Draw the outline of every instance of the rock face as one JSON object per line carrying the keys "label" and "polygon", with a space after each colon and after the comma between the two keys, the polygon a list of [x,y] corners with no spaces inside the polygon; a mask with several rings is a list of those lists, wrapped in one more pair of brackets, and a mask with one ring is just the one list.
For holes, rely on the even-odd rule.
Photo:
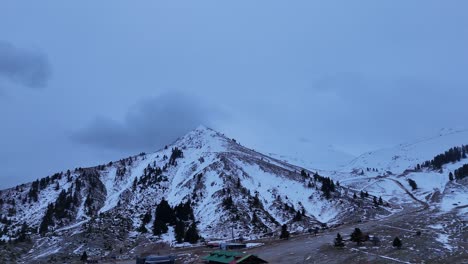
{"label": "rock face", "polygon": [[[390,213],[388,208],[375,208],[370,198],[356,203],[353,198],[354,193],[333,183],[332,191],[326,178],[301,168],[267,156],[247,148],[217,132],[204,127],[199,127],[165,148],[154,153],[137,155],[91,168],[78,168],[47,177],[0,192],[0,211],[2,215],[0,239],[18,241],[21,248],[20,253],[2,253],[5,262],[21,259],[25,261],[48,261],[54,258],[61,260],[81,255],[85,250],[89,256],[106,256],[131,252],[132,248],[150,241],[171,243],[177,239],[178,229],[186,234],[192,225],[201,237],[208,239],[228,239],[233,237],[253,238],[278,235],[283,224],[288,224],[290,231],[304,232],[309,229],[326,224],[330,225],[351,219]],[[178,216],[179,227],[175,222],[168,223],[168,232],[161,235],[153,235],[154,221],[165,216],[156,214],[157,205],[164,199],[172,207],[188,208],[188,218]]]}

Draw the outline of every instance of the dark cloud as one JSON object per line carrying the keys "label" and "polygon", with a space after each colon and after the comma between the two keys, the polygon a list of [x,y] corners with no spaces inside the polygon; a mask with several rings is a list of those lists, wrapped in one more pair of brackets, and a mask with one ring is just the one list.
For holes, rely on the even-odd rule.
{"label": "dark cloud", "polygon": [[123,122],[101,117],[97,118],[88,126],[72,135],[72,139],[80,143],[90,145],[95,147],[123,151],[142,151],[153,150],[171,142],[178,137],[195,128],[199,125],[210,125],[214,119],[220,115],[220,111],[201,102],[199,98],[192,97],[178,93],[169,93],[161,96],[141,101],[127,112]]}
{"label": "dark cloud", "polygon": [[6,42],[0,41],[0,78],[8,79],[9,80],[31,88],[40,88],[46,86],[51,74],[51,68],[46,56],[41,53],[23,50],[16,47]]}

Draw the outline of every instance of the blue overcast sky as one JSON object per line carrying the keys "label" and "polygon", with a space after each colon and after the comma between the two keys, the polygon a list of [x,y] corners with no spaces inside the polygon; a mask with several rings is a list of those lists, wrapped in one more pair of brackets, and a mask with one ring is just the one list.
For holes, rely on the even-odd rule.
{"label": "blue overcast sky", "polygon": [[0,184],[0,188],[28,181],[70,168],[99,164],[144,151],[153,151],[200,124],[204,124],[236,138],[243,144],[263,151],[308,157],[319,164],[332,160],[341,160],[368,150],[385,147],[437,133],[442,128],[463,128],[468,114],[466,103],[468,96],[468,1],[168,1],[4,1],[0,2]]}

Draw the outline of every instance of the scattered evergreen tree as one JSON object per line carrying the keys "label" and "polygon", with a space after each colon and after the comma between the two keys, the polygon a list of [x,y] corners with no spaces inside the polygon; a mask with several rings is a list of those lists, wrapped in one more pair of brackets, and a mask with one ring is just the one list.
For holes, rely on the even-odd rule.
{"label": "scattered evergreen tree", "polygon": [[155,219],[158,219],[164,223],[174,224],[176,219],[176,217],[174,211],[170,206],[167,201],[163,198],[159,204],[157,206],[155,213]]}
{"label": "scattered evergreen tree", "polygon": [[314,181],[318,181],[322,183],[321,190],[326,198],[326,199],[330,199],[331,197],[331,193],[334,192],[335,192],[335,186],[334,182],[330,178],[321,176],[317,173],[315,173],[313,177],[314,179]]}
{"label": "scattered evergreen tree", "polygon": [[151,220],[152,219],[151,210],[150,210],[142,217],[142,221],[144,225],[148,224]]}
{"label": "scattered evergreen tree", "polygon": [[252,217],[252,218],[251,222],[255,224],[256,223],[258,222],[258,218],[255,212],[253,212]]}
{"label": "scattered evergreen tree", "polygon": [[135,178],[132,185],[132,190],[135,191],[137,187],[138,181],[137,177],[136,176]]}
{"label": "scattered evergreen tree", "polygon": [[[142,222],[141,226],[137,229],[138,232],[143,233],[147,233],[148,231],[144,223]],[[154,232],[154,229],[153,230]]]}
{"label": "scattered evergreen tree", "polygon": [[193,244],[197,242],[199,240],[200,236],[199,236],[195,222],[192,222],[192,223],[188,229],[187,230],[185,234],[185,236],[184,241]]}
{"label": "scattered evergreen tree", "polygon": [[17,237],[16,242],[24,242],[29,240],[29,227],[26,222],[23,222],[23,223]]}
{"label": "scattered evergreen tree", "polygon": [[395,237],[394,241],[393,239],[393,247],[395,247],[399,249],[402,247],[402,242],[398,237]]}
{"label": "scattered evergreen tree", "polygon": [[381,196],[379,198],[378,204],[379,202],[379,205],[383,205],[383,200]]}
{"label": "scattered evergreen tree", "polygon": [[461,167],[457,169],[454,171],[454,175],[457,180],[460,180],[468,176],[468,164],[466,164]]}
{"label": "scattered evergreen tree", "polygon": [[342,236],[338,233],[334,241],[334,246],[336,247],[340,247],[340,248],[345,246],[345,243],[343,241]]}
{"label": "scattered evergreen tree", "polygon": [[258,198],[258,193],[256,193],[253,199],[252,206],[255,207],[261,207],[261,203],[259,197]]}
{"label": "scattered evergreen tree", "polygon": [[454,177],[452,172],[450,172],[449,175],[449,180],[452,181],[454,180]]}
{"label": "scattered evergreen tree", "polygon": [[43,235],[48,232],[48,227],[54,225],[53,218],[54,210],[54,208],[53,204],[49,204],[45,214],[43,218],[39,227],[39,234]]}
{"label": "scattered evergreen tree", "polygon": [[176,147],[172,149],[172,151],[171,155],[169,159],[169,165],[176,165],[176,159],[184,157],[183,156],[183,154],[182,150],[181,150]]}
{"label": "scattered evergreen tree", "polygon": [[355,228],[355,229],[351,235],[351,239],[350,240],[357,243],[357,245],[361,245],[363,239],[361,238],[363,238],[363,234],[361,230],[359,228]]}
{"label": "scattered evergreen tree", "polygon": [[88,256],[86,252],[87,251],[84,251],[80,259],[81,261],[86,262],[88,260]]}
{"label": "scattered evergreen tree", "polygon": [[373,202],[375,206],[378,206],[379,204],[377,200],[376,196],[373,197]]}
{"label": "scattered evergreen tree", "polygon": [[293,219],[294,222],[301,221],[302,219],[302,215],[300,211],[297,211],[296,214]]}
{"label": "scattered evergreen tree", "polygon": [[178,205],[174,208],[175,216],[179,219],[185,221],[194,220],[194,216],[192,207],[191,206],[192,201],[189,199],[184,203],[182,203]]}
{"label": "scattered evergreen tree", "polygon": [[35,202],[39,201],[38,200],[39,186],[39,180],[37,180],[33,182],[29,191],[28,196]]}
{"label": "scattered evergreen tree", "polygon": [[419,167],[423,167],[435,169],[441,169],[443,165],[459,161],[466,158],[466,153],[468,150],[468,146],[463,146],[459,147],[455,147],[451,148],[447,151],[434,157],[432,160],[423,162]]}
{"label": "scattered evergreen tree", "polygon": [[168,232],[168,228],[166,224],[162,221],[159,219],[157,217],[153,223],[153,233],[155,236],[159,236],[163,234]]}
{"label": "scattered evergreen tree", "polygon": [[287,230],[287,226],[288,225],[284,224],[283,223],[281,232],[280,237],[280,239],[289,239],[290,235],[289,231]]}
{"label": "scattered evergreen tree", "polygon": [[226,197],[228,198],[223,199],[222,204],[225,209],[231,209],[231,208],[233,205],[233,201],[231,196]]}
{"label": "scattered evergreen tree", "polygon": [[182,243],[184,239],[185,235],[185,226],[183,222],[178,220],[177,219],[175,226],[174,233],[175,231],[175,237],[178,243]]}
{"label": "scattered evergreen tree", "polygon": [[411,186],[413,191],[417,189],[417,185],[415,181],[411,179],[408,179],[408,182],[410,186]]}

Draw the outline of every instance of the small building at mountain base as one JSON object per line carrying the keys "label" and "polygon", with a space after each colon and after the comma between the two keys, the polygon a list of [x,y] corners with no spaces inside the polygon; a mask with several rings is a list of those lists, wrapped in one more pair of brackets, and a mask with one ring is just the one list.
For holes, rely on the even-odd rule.
{"label": "small building at mountain base", "polygon": [[254,264],[269,263],[255,255],[251,254],[244,254],[239,252],[223,251],[215,251],[201,259],[205,261],[205,263],[214,264]]}

